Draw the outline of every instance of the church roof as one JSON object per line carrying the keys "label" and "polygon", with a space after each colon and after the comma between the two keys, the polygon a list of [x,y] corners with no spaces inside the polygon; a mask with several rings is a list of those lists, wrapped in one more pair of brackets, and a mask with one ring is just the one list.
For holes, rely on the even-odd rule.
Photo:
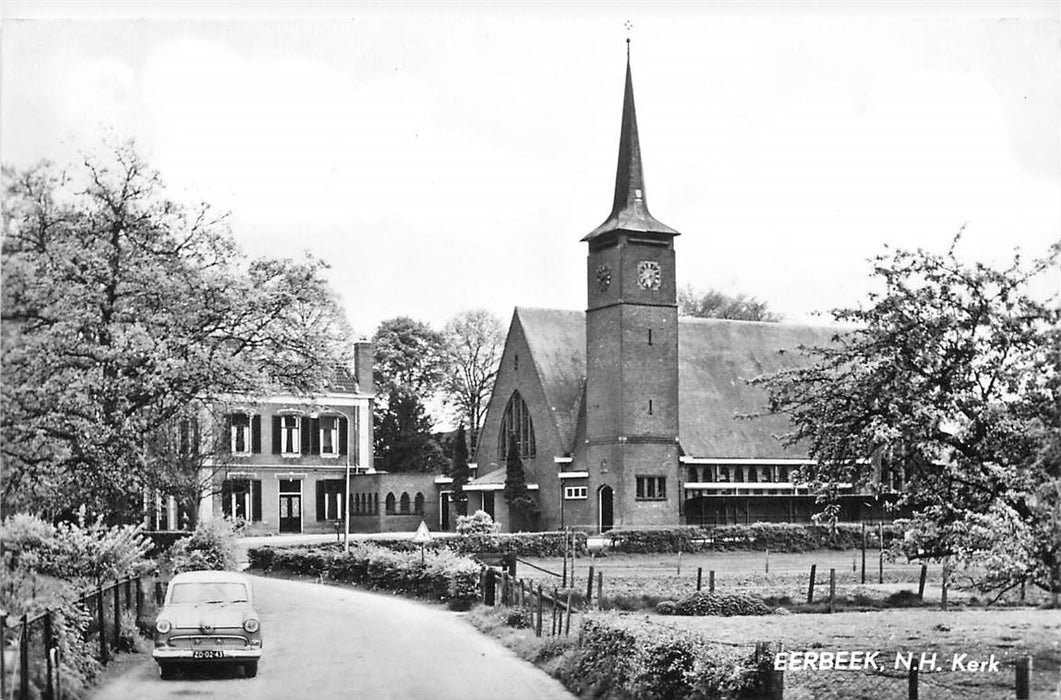
{"label": "church roof", "polygon": [[[748,379],[806,362],[796,349],[799,345],[827,345],[838,330],[834,328],[715,319],[680,318],[679,323],[679,439],[684,453],[691,457],[761,459],[801,458],[806,455],[784,449],[774,436],[789,431],[788,421],[782,415],[743,420],[736,415],[758,412],[766,406],[766,392],[747,383]],[[578,417],[584,396],[585,378],[585,312],[561,310],[517,308],[516,312],[564,444],[574,450]]]}
{"label": "church roof", "polygon": [[655,219],[649,212],[643,174],[629,56],[628,52],[615,189],[612,211],[606,220],[581,240],[588,241],[619,230],[668,236],[680,235],[677,231]]}
{"label": "church roof", "polygon": [[573,444],[579,407],[583,393],[585,378],[585,312],[551,309],[516,307],[515,314],[521,325],[550,408],[555,420],[563,444]]}

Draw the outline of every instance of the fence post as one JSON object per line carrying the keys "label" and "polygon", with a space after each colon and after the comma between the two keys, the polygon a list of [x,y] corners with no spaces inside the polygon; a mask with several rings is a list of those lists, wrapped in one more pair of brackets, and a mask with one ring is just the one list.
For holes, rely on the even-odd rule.
{"label": "fence post", "polygon": [[924,591],[926,583],[927,571],[927,565],[922,563],[919,581],[918,596],[919,600],[923,602],[924,598]]}
{"label": "fence post", "polygon": [[116,651],[120,645],[120,608],[121,586],[119,580],[114,583],[114,600],[113,621],[114,625],[113,634],[113,646]]}
{"label": "fence post", "polygon": [[911,666],[908,676],[908,700],[918,700],[918,662],[914,661]]}
{"label": "fence post", "polygon": [[697,572],[697,579],[696,588],[697,592],[701,592],[702,582],[702,567],[698,567]]}
{"label": "fence post", "polygon": [[594,578],[594,566],[591,564],[589,567],[589,571],[587,579],[586,606],[589,606],[592,601],[593,586]]}
{"label": "fence post", "polygon": [[558,598],[558,592],[556,587],[554,585],[554,589],[552,599],[552,613],[551,636],[556,636],[557,634]]}
{"label": "fence post", "polygon": [[603,572],[597,572],[597,603],[598,607],[602,604],[603,586]]}
{"label": "fence post", "polygon": [[572,589],[568,589],[567,597],[566,602],[566,613],[565,632],[565,636],[569,636],[570,632],[570,625],[572,613],[571,604],[572,593]]}
{"label": "fence post", "polygon": [[0,615],[0,698],[7,698],[6,677],[7,673],[6,664],[3,653],[5,645],[1,642],[6,638],[5,631],[7,627],[7,612]]}
{"label": "fence post", "polygon": [[816,564],[812,564],[810,574],[809,586],[808,590],[807,603],[810,604],[813,602],[813,597],[816,575]]}
{"label": "fence post", "polygon": [[830,581],[829,604],[829,612],[833,613],[835,609],[835,600],[836,578],[836,572],[835,568],[830,568]]}
{"label": "fence post", "polygon": [[143,616],[143,606],[144,600],[142,584],[142,580],[139,575],[136,579],[136,583],[135,587],[136,591],[136,615],[137,625],[139,625]]}
{"label": "fence post", "polygon": [[20,700],[29,700],[29,686],[30,682],[29,675],[29,633],[28,616],[24,613],[20,621],[22,626],[19,646],[20,654],[20,687],[19,696]]}
{"label": "fence post", "polygon": [[945,611],[947,610],[948,598],[949,576],[949,557],[945,556],[943,559],[942,568],[941,599],[941,609]]}
{"label": "fence post", "polygon": [[537,590],[537,613],[538,611],[536,630],[536,637],[541,637],[542,635],[543,599],[542,594],[542,588],[539,583]]}
{"label": "fence post", "polygon": [[883,520],[879,524],[879,544],[880,548],[879,553],[879,584],[884,584],[883,575],[884,547],[884,541]]}
{"label": "fence post", "polygon": [[1016,660],[1016,696],[1017,700],[1028,700],[1030,697],[1032,662],[1032,656],[1027,656]]}
{"label": "fence post", "polygon": [[99,626],[98,634],[99,638],[100,660],[102,663],[106,664],[108,660],[108,655],[106,635],[103,593],[102,585],[97,588],[96,594],[97,614],[97,618]]}
{"label": "fence post", "polygon": [[488,567],[484,569],[485,584],[484,587],[484,604],[488,606],[495,606],[495,584],[493,570]]}
{"label": "fence post", "polygon": [[709,574],[709,593],[713,593],[715,590],[715,571],[710,569]]}
{"label": "fence post", "polygon": [[161,605],[163,601],[164,597],[164,583],[161,581],[155,581],[155,605]]}
{"label": "fence post", "polygon": [[[760,688],[762,700],[783,700],[783,672],[775,670],[773,662],[774,657],[773,646],[770,642],[756,642],[755,657],[756,665],[759,670],[760,678]],[[777,651],[781,650],[780,642],[777,646]]]}
{"label": "fence post", "polygon": [[866,584],[866,525],[864,521],[861,524],[861,584]]}
{"label": "fence post", "polygon": [[768,574],[769,572],[769,549],[765,549],[765,569],[764,573]]}
{"label": "fence post", "polygon": [[54,644],[54,640],[52,618],[52,611],[49,609],[45,611],[44,622],[44,645],[46,660],[46,677],[45,696],[46,700],[54,700],[55,696],[55,692],[53,682],[53,674],[57,670],[53,667],[52,658],[52,648]]}

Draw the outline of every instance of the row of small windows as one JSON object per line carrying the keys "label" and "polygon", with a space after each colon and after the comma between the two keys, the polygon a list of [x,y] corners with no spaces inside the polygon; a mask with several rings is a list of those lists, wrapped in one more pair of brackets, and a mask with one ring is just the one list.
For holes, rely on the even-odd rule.
{"label": "row of small windows", "polygon": [[[221,483],[221,515],[231,518],[258,522],[262,520],[261,480],[252,479],[227,479]],[[344,479],[316,481],[316,520],[321,521],[342,519],[345,515],[343,508]],[[392,493],[388,493],[384,500],[386,514],[424,514],[425,498],[419,491],[412,497],[404,491],[398,498]],[[379,494],[372,492],[351,493],[350,499],[352,515],[373,515],[379,513]],[[300,494],[299,481],[284,481],[280,486],[281,493]]]}
{"label": "row of small windows", "polygon": [[689,481],[701,483],[726,482],[742,483],[773,482],[789,482],[794,468],[790,472],[790,467],[777,465],[753,466],[702,465],[688,467]]}
{"label": "row of small windows", "polygon": [[[384,502],[385,514],[389,515],[424,514],[425,498],[423,494],[418,492],[411,498],[407,492],[403,492],[398,498],[394,493],[390,492],[386,495]],[[352,497],[352,515],[375,515],[379,513],[379,493],[354,493]]]}

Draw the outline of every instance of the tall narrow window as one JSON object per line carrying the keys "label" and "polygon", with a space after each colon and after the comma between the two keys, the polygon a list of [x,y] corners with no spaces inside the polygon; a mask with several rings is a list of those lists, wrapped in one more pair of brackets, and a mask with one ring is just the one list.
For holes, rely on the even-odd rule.
{"label": "tall narrow window", "polygon": [[300,432],[300,417],[296,415],[283,415],[280,420],[281,448],[282,455],[296,455],[300,454],[301,447]]}
{"label": "tall narrow window", "polygon": [[339,444],[339,419],[335,416],[322,416],[319,420],[319,431],[320,453],[323,456],[337,456]]}
{"label": "tall narrow window", "polygon": [[425,500],[423,495],[420,491],[415,495],[414,502],[414,513],[420,515],[424,514],[424,506]]}
{"label": "tall narrow window", "polygon": [[385,500],[385,514],[395,514],[396,510],[396,501],[395,497],[393,493],[388,493]]}
{"label": "tall narrow window", "polygon": [[650,327],[648,330],[648,345],[653,345],[653,339],[652,330]]}
{"label": "tall narrow window", "polygon": [[250,418],[247,414],[241,413],[233,413],[228,416],[230,440],[230,450],[232,454],[238,455],[249,454],[251,451],[250,430]]}
{"label": "tall narrow window", "polygon": [[399,512],[402,514],[408,514],[410,511],[410,499],[408,493],[403,492],[399,500]]}
{"label": "tall narrow window", "polygon": [[534,457],[536,453],[535,439],[532,422],[528,407],[517,390],[511,396],[502,418],[498,441],[498,452],[500,460],[505,461],[508,455],[509,439],[510,434],[515,435],[520,457]]}
{"label": "tall narrow window", "polygon": [[649,398],[648,405],[648,414],[651,415],[653,414],[653,400]]}

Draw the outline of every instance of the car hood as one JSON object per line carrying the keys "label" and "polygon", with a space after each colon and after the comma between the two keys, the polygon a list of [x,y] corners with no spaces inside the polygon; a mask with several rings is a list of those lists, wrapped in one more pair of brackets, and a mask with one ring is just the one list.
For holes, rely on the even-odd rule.
{"label": "car hood", "polygon": [[251,605],[241,604],[205,604],[203,605],[173,605],[165,607],[159,616],[170,621],[174,628],[200,628],[205,624],[217,628],[232,628],[241,627],[245,619],[258,616]]}

